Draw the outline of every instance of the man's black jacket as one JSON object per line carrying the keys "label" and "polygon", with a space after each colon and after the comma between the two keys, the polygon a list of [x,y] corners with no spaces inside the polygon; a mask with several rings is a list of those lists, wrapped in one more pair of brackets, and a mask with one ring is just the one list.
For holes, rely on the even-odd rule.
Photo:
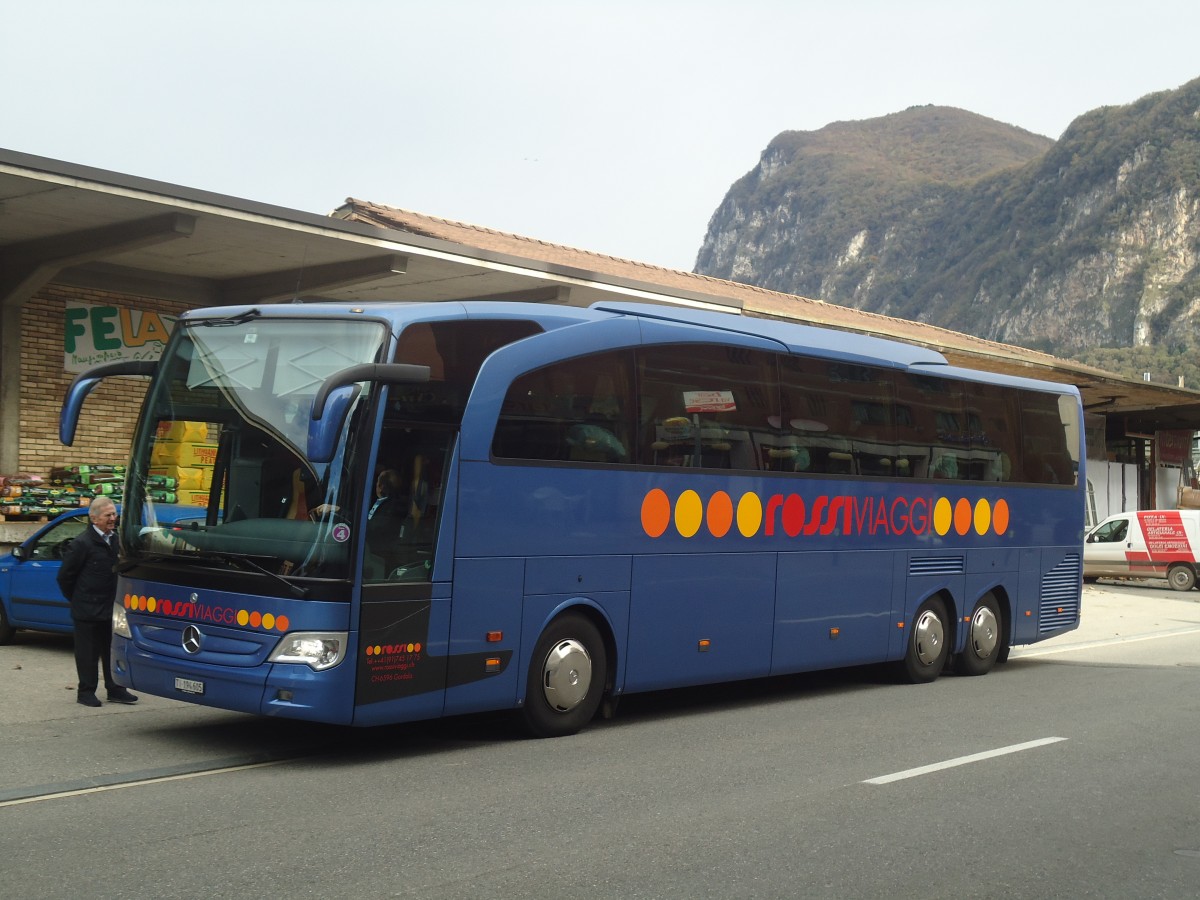
{"label": "man's black jacket", "polygon": [[114,569],[117,559],[116,535],[113,535],[110,547],[90,524],[81,534],[70,542],[56,580],[64,597],[70,602],[71,616],[74,621],[102,621],[111,617],[117,579]]}

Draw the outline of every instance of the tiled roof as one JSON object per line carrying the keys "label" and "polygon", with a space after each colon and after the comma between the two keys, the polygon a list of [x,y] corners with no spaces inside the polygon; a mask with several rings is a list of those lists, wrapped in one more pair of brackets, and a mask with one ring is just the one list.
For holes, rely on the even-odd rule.
{"label": "tiled roof", "polygon": [[[767,316],[903,340],[938,349],[952,357],[970,354],[976,367],[1011,372],[1023,368],[1068,370],[1081,373],[1107,374],[1036,351],[984,339],[932,325],[872,313],[740,283],[624,259],[349,197],[338,214],[344,218],[485,250],[629,282],[637,282],[663,291],[706,295],[751,315]],[[980,359],[991,359],[999,365],[983,366]]]}

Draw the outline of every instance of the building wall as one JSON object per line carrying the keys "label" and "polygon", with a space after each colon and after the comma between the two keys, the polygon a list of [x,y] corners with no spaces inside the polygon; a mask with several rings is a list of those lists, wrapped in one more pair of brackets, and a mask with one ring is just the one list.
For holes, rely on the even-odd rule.
{"label": "building wall", "polygon": [[20,425],[20,472],[45,476],[56,466],[90,463],[125,463],[128,457],[133,430],[145,392],[146,380],[138,378],[109,379],[94,390],[85,402],[73,446],[67,447],[59,442],[58,420],[65,391],[75,376],[63,370],[64,316],[67,300],[147,310],[177,316],[189,308],[186,303],[50,285],[34,296],[25,306],[22,323],[23,328]]}

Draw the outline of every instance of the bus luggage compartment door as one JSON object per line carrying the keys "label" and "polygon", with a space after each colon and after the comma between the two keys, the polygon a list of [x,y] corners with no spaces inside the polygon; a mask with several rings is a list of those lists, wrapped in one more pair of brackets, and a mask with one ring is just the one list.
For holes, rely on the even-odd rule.
{"label": "bus luggage compartment door", "polygon": [[637,691],[767,676],[770,669],[776,574],[775,553],[723,554],[678,554],[635,557],[633,566],[626,690]]}

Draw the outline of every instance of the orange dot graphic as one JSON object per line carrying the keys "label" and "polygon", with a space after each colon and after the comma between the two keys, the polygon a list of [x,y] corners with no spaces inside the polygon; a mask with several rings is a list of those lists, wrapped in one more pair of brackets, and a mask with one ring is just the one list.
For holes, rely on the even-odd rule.
{"label": "orange dot graphic", "polygon": [[276,618],[276,629],[282,632],[288,631],[289,623],[287,616],[281,615]]}
{"label": "orange dot graphic", "polygon": [[255,611],[250,614],[249,623],[251,626],[256,628],[260,626],[262,622],[261,614],[257,611]]}
{"label": "orange dot graphic", "polygon": [[729,495],[722,491],[718,491],[709,499],[706,517],[708,530],[715,537],[724,537],[730,530],[733,520],[733,504]]}
{"label": "orange dot graphic", "polygon": [[994,530],[999,535],[1005,534],[1008,528],[1009,522],[1009,508],[1007,502],[1002,499],[998,499],[994,507],[992,517]]}
{"label": "orange dot graphic", "polygon": [[969,500],[961,497],[955,505],[954,520],[955,531],[961,536],[966,535],[971,528],[973,517],[973,507]]}
{"label": "orange dot graphic", "polygon": [[653,489],[644,496],[641,511],[641,518],[642,526],[647,535],[653,538],[661,536],[666,530],[670,522],[671,516],[670,500],[665,492],[660,489]]}

